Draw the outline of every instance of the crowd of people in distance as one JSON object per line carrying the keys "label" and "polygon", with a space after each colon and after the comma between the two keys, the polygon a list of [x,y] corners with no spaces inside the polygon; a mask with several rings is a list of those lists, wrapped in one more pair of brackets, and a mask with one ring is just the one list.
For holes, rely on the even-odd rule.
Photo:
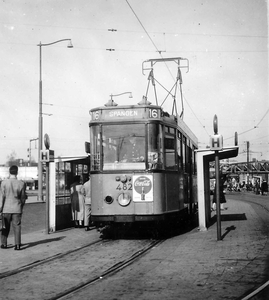
{"label": "crowd of people in distance", "polygon": [[250,181],[246,183],[245,181],[241,182],[239,182],[234,178],[227,180],[227,187],[226,185],[227,191],[231,191],[240,192],[244,190],[248,191],[252,191],[256,194],[267,195],[268,191],[268,184],[266,180],[264,178],[260,183],[260,179],[258,178],[253,181],[254,182]]}
{"label": "crowd of people in distance", "polygon": [[[268,193],[268,184],[267,182],[264,178],[261,183],[259,178],[254,181],[254,185],[250,180],[249,184],[244,182],[240,183],[234,178],[229,178],[224,174],[223,173],[220,177],[219,187],[220,187],[219,195],[220,199],[220,209],[224,211],[224,203],[226,203],[225,192],[226,190],[232,192],[240,192],[245,190],[248,191],[253,191],[255,194],[260,195],[267,195]],[[212,210],[216,210],[216,187],[215,180],[213,180],[215,181],[210,183],[211,195],[213,195]]]}

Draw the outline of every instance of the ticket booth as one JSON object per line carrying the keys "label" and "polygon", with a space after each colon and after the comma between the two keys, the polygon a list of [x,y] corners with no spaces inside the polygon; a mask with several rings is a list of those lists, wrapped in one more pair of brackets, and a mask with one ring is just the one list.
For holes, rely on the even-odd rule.
{"label": "ticket booth", "polygon": [[82,184],[85,180],[85,179],[89,174],[90,160],[89,156],[81,156],[79,157],[61,157],[55,158],[54,162],[49,162],[49,199],[48,212],[47,212],[49,221],[48,222],[48,232],[52,232],[63,229],[73,227],[71,205],[70,191],[70,187],[73,182],[74,176],[79,175],[81,179]]}

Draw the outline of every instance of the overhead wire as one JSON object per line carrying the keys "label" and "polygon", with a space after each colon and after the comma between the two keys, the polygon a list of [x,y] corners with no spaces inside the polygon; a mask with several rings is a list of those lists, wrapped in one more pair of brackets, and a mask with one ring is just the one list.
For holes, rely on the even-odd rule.
{"label": "overhead wire", "polygon": [[[126,2],[137,19],[141,26],[144,30],[147,35],[157,51],[161,57],[162,59],[163,57],[161,53],[163,51],[160,51],[154,42],[146,29],[142,23],[132,7],[128,1],[129,0],[126,0]],[[202,124],[192,109],[189,104],[184,97],[184,98],[188,105],[195,117],[201,125],[202,127],[206,132],[208,134],[207,130],[206,129]],[[183,99],[183,94],[181,99],[182,103],[182,115],[184,111]],[[173,77],[170,70],[169,69],[166,63],[165,64],[171,76]]]}
{"label": "overhead wire", "polygon": [[185,101],[188,105],[193,114],[202,127],[208,135],[210,135],[207,130],[205,126],[205,125],[202,124],[202,123],[196,115],[192,108],[191,107],[186,99],[185,95],[184,98]]}
{"label": "overhead wire", "polygon": [[[162,52],[164,51],[160,51],[156,45],[146,29],[143,24],[140,20],[136,13],[128,1],[129,0],[126,0],[126,2],[133,13],[141,26],[152,43],[158,53],[163,60],[165,58],[162,56]],[[173,74],[172,76],[171,72],[168,67],[165,61],[164,62],[165,64],[167,69],[173,79]]]}
{"label": "overhead wire", "polygon": [[[269,109],[267,109],[267,110],[261,119],[254,127],[240,133],[237,134],[240,135],[241,135],[251,131],[257,129],[259,124],[260,124],[268,113],[269,111]],[[230,136],[232,137],[225,138],[225,140],[232,138],[234,138],[234,136]]]}
{"label": "overhead wire", "polygon": [[[162,59],[164,59],[162,55],[162,51],[160,51],[156,45],[146,29],[142,23],[132,7],[128,1],[129,0],[126,0],[126,2],[133,13],[137,19],[143,29],[154,46],[159,55],[160,55]],[[164,62],[165,64],[167,69],[173,79],[173,74],[172,76],[171,72],[168,67],[165,61]],[[182,108],[183,106],[183,100],[182,102]]]}
{"label": "overhead wire", "polygon": [[268,113],[269,112],[269,108],[268,108],[264,115],[257,125],[256,124],[255,128],[258,127],[258,126],[263,120]]}
{"label": "overhead wire", "polygon": [[[40,27],[57,28],[81,30],[100,31],[122,32],[133,33],[140,33],[140,31],[134,30],[119,29],[109,28],[95,28],[83,27],[67,26],[63,26],[48,24],[50,25],[44,24],[36,24],[22,23],[0,22],[0,24],[8,25],[7,24],[14,26],[15,25],[24,26],[28,26],[32,28],[35,27]],[[235,34],[224,34],[206,33],[202,33],[180,32],[165,32],[153,31],[150,33],[155,34],[160,34],[175,35],[173,36],[180,35],[194,36],[225,37],[247,38],[266,38],[267,40],[268,36],[266,35],[253,35],[243,34],[239,35]]]}
{"label": "overhead wire", "polygon": [[143,29],[154,46],[156,50],[160,55],[163,58],[158,48],[151,37],[146,29],[140,20],[136,13],[133,9],[131,5],[129,4],[128,0],[125,0],[131,10],[140,24]]}

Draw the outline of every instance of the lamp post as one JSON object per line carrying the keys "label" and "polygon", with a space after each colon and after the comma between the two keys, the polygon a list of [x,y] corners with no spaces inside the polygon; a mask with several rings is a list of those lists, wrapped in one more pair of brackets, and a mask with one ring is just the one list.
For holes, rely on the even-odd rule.
{"label": "lamp post", "polygon": [[68,48],[73,48],[72,44],[71,39],[62,39],[51,43],[42,44],[41,42],[37,45],[39,48],[39,65],[40,69],[39,84],[39,127],[38,142],[39,140],[38,147],[38,200],[43,200],[43,191],[42,176],[43,178],[42,171],[41,154],[43,137],[42,139],[43,131],[43,126],[42,105],[42,46],[48,46],[61,42],[65,41],[69,41]]}
{"label": "lamp post", "polygon": [[113,97],[115,97],[120,96],[125,94],[129,94],[129,98],[133,98],[132,93],[133,92],[125,92],[118,94],[114,94],[114,95],[112,94],[110,95],[111,99],[104,105],[107,106],[117,106],[118,104],[114,102]]}

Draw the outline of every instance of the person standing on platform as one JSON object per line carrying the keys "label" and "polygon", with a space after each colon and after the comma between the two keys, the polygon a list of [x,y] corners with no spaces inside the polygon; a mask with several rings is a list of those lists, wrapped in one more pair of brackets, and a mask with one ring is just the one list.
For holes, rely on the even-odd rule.
{"label": "person standing on platform", "polygon": [[[219,189],[220,203],[220,209],[223,210],[224,210],[224,203],[226,203],[226,200],[224,192],[224,184],[226,180],[226,176],[224,175],[220,177]],[[216,210],[216,183],[215,186],[213,198],[213,205],[212,209],[215,210]]]}
{"label": "person standing on platform", "polygon": [[27,198],[26,189],[26,184],[22,181],[17,179],[18,170],[17,166],[14,165],[10,167],[9,172],[10,173],[9,178],[5,180],[1,183],[0,206],[0,213],[2,213],[2,218],[3,226],[1,236],[1,248],[6,250],[7,246],[7,241],[10,230],[11,225],[12,225],[14,233],[15,246],[14,250],[21,250],[21,226],[22,214],[24,205]]}
{"label": "person standing on platform", "polygon": [[82,193],[84,196],[85,211],[84,220],[84,226],[86,231],[90,230],[91,218],[91,184],[90,177],[88,177],[82,187]]}
{"label": "person standing on platform", "polygon": [[256,181],[255,188],[257,196],[259,193],[260,195],[260,181],[258,178]]}
{"label": "person standing on platform", "polygon": [[261,194],[264,195],[264,194],[267,195],[268,189],[268,182],[267,184],[266,180],[263,180],[262,184],[261,185]]}
{"label": "person standing on platform", "polygon": [[84,198],[82,192],[81,193],[82,186],[80,182],[80,176],[78,175],[77,174],[74,178],[74,183],[70,186],[71,200],[72,218],[74,222],[75,227],[79,227],[81,228],[83,227],[84,213]]}

